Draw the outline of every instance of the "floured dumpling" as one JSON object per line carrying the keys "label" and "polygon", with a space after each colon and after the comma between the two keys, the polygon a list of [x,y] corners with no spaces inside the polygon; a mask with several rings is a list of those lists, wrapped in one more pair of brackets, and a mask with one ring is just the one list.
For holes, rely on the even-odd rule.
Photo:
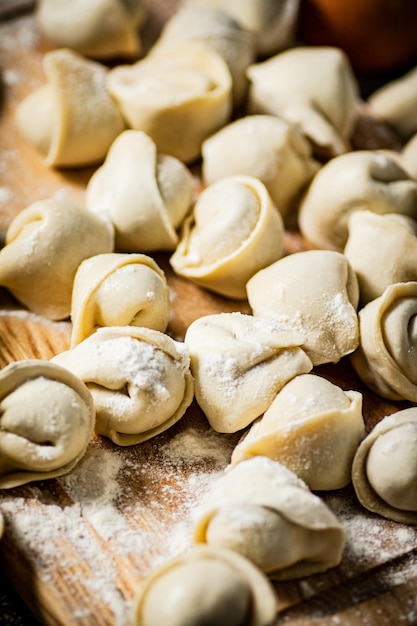
{"label": "floured dumpling", "polygon": [[417,133],[410,138],[408,142],[404,145],[400,156],[401,156],[404,167],[414,179],[417,179]]}
{"label": "floured dumpling", "polygon": [[108,253],[94,256],[82,262],[76,273],[73,286],[71,309],[72,332],[71,341],[72,347],[81,342],[101,326],[138,326],[151,328],[163,332],[167,329],[170,312],[169,290],[164,273],[154,260],[146,255]]}
{"label": "floured dumpling", "polygon": [[151,574],[143,583],[135,599],[133,625],[138,626],[160,626],[164,624],[171,626],[200,625],[212,624],[228,626],[269,626],[276,615],[276,600],[274,590],[266,577],[249,561],[235,552],[229,550],[204,546],[196,546],[193,551],[166,564]]}
{"label": "floured dumpling", "polygon": [[174,52],[169,50],[166,54],[150,55],[132,65],[118,66],[108,72],[107,87],[118,104],[129,127],[138,130],[142,130],[153,139],[159,152],[174,156],[186,163],[196,160],[200,155],[202,142],[211,134],[229,121],[232,110],[232,79],[227,65],[221,56],[203,44],[191,42],[177,47]]}
{"label": "floured dumpling", "polygon": [[108,71],[106,67],[94,61],[85,59],[77,53],[68,49],[60,49],[46,53],[43,58],[43,66],[47,81],[44,85],[30,93],[18,106],[16,112],[16,122],[20,131],[27,141],[35,146],[44,157],[47,165],[58,167],[77,167],[97,163],[103,160],[113,140],[125,127],[119,108],[106,89],[105,80]]}
{"label": "floured dumpling", "polygon": [[334,158],[322,167],[314,177],[300,205],[298,222],[301,231],[305,238],[318,248],[343,251],[348,235],[348,220],[353,211],[366,210],[379,214],[395,213],[417,217],[417,184],[399,164],[384,151],[363,150],[353,152]]}
{"label": "floured dumpling", "polygon": [[191,367],[195,382],[195,393],[197,401],[204,412],[213,429],[219,432],[235,432],[245,427],[266,410],[279,390],[289,380],[298,374],[309,372],[312,368],[311,361],[300,347],[304,340],[304,334],[282,324],[239,313],[223,313],[199,318],[188,327],[185,337],[185,342],[190,351]]}
{"label": "floured dumpling", "polygon": [[388,286],[381,296],[370,302],[359,311],[360,333],[360,343],[358,348],[351,356],[351,361],[360,378],[374,391],[384,397],[394,400],[408,400],[417,403],[417,281],[398,283]]}
{"label": "floured dumpling", "polygon": [[310,144],[294,126],[272,115],[251,115],[239,119],[231,123],[210,137],[203,143],[202,150],[203,161],[202,166],[203,179],[206,184],[211,184],[222,178],[234,175],[249,175],[261,180],[265,185],[280,213],[284,215],[294,206],[301,193],[320,166],[313,158]]}
{"label": "floured dumpling", "polygon": [[254,315],[269,318],[290,326],[306,335],[302,347],[311,360],[314,366],[326,363],[337,362],[344,356],[354,351],[359,343],[359,329],[357,311],[359,296],[358,282],[354,272],[346,258],[343,254],[331,251],[313,250],[290,254],[255,274],[247,284],[248,300]]}
{"label": "floured dumpling", "polygon": [[397,522],[417,525],[417,407],[411,407],[384,417],[374,428],[363,441],[357,452],[354,460],[352,476],[353,483],[358,499],[365,508],[384,517]]}
{"label": "floured dumpling", "polygon": [[282,257],[284,232],[282,217],[273,203],[265,186],[258,179],[247,176],[232,176],[220,180],[205,188],[198,198],[192,214],[185,222],[181,240],[170,261],[175,272],[179,275],[220,294],[231,298],[242,299],[246,297],[245,284],[257,271]]}
{"label": "floured dumpling", "polygon": [[135,252],[144,252],[160,250],[174,250],[179,240],[177,232],[191,206],[194,189],[194,182],[191,174],[184,164],[174,157],[163,154],[158,154],[156,146],[152,139],[142,131],[126,130],[118,136],[111,146],[104,163],[91,177],[86,190],[86,205],[91,211],[108,214],[115,228],[116,246],[118,251]]}
{"label": "floured dumpling", "polygon": [[103,327],[73,348],[54,357],[53,361],[67,368],[84,381],[92,394],[96,409],[96,432],[109,438],[116,444],[124,446],[140,443],[168,429],[181,418],[192,401],[194,392],[193,380],[189,368],[189,354],[185,345],[156,330],[133,326],[118,327]]}
{"label": "floured dumpling", "polygon": [[95,414],[93,399],[87,388],[76,376],[55,364],[39,360],[15,361],[0,371],[0,488],[10,488],[34,481],[49,479],[68,473],[84,455],[93,433]]}
{"label": "floured dumpling", "polygon": [[251,113],[266,113],[276,115],[298,126],[311,142],[318,153],[326,157],[332,157],[350,150],[350,138],[356,118],[355,104],[358,97],[358,88],[348,60],[344,53],[337,47],[296,47],[282,52],[267,60],[249,67],[248,76],[250,81],[248,105]]}
{"label": "floured dumpling", "polygon": [[71,298],[74,277],[79,264],[85,259],[94,255],[113,251],[114,242],[114,230],[109,220],[91,213],[81,206],[66,200],[49,199],[36,202],[21,211],[11,222],[6,234],[6,245],[0,252],[0,285],[7,287],[17,299],[31,310],[48,318],[58,320],[70,316]]}
{"label": "floured dumpling", "polygon": [[194,529],[195,543],[206,543],[210,546],[231,549],[245,556],[272,578],[281,580],[294,579],[325,571],[340,564],[345,542],[345,534],[341,524],[322,500],[308,489],[305,483],[283,465],[266,457],[259,456],[244,461],[230,468],[221,476],[197,513]]}
{"label": "floured dumpling", "polygon": [[246,436],[236,447],[232,455],[232,465],[255,456],[265,456],[283,464],[300,478],[313,490],[327,490],[340,489],[350,483],[352,462],[359,444],[365,435],[364,421],[362,415],[362,395],[355,391],[346,391],[322,377],[311,374],[304,374],[297,377],[287,383],[277,395],[267,411],[251,428]]}

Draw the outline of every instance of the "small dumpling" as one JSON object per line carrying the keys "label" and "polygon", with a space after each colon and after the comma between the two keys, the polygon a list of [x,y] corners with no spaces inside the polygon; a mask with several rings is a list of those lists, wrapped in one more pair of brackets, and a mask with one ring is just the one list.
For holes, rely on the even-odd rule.
{"label": "small dumpling", "polygon": [[359,297],[358,281],[354,272],[345,256],[339,252],[320,250],[313,250],[289,254],[256,274],[247,282],[247,293],[249,303],[255,316],[266,317],[288,325],[304,334],[305,338],[302,347],[315,366],[325,363],[336,362],[357,348],[359,341],[359,328],[357,312]]}
{"label": "small dumpling", "polygon": [[149,576],[142,585],[135,599],[133,626],[160,626],[164,624],[175,626],[214,624],[232,626],[269,626],[276,615],[276,597],[272,586],[265,575],[249,561],[235,552],[229,550],[204,546],[197,546],[191,552],[164,565]]}
{"label": "small dumpling", "polygon": [[185,165],[176,158],[165,154],[158,154],[154,141],[142,131],[126,130],[119,135],[112,144],[103,165],[97,169],[89,181],[86,190],[86,205],[91,211],[108,215],[115,228],[116,247],[118,251],[133,252],[144,252],[166,250],[173,251],[179,240],[177,232],[190,208],[194,192],[194,182],[191,174]]}
{"label": "small dumpling", "polygon": [[353,465],[352,478],[356,494],[362,505],[367,509],[384,517],[397,522],[417,525],[417,407],[411,407],[384,417],[373,429],[363,441],[356,454]]}
{"label": "small dumpling", "polygon": [[265,456],[283,464],[305,482],[311,490],[331,490],[343,488],[350,483],[352,462],[357,449],[365,434],[365,430],[362,412],[362,395],[355,391],[346,391],[322,377],[311,374],[304,374],[297,377],[287,383],[279,392],[266,412],[251,428],[248,433],[235,448],[232,455],[232,465],[254,456]]}
{"label": "small dumpling", "polygon": [[249,175],[259,179],[266,187],[274,203],[283,216],[296,205],[302,192],[319,168],[318,162],[314,160],[310,144],[296,127],[277,117],[270,115],[250,115],[232,122],[206,140],[202,147],[202,171],[203,179],[206,184],[211,184],[222,178],[234,175]]}
{"label": "small dumpling", "polygon": [[286,382],[298,374],[309,372],[312,368],[311,361],[299,346],[303,343],[304,335],[282,324],[239,313],[223,313],[201,317],[188,327],[184,340],[190,351],[192,373],[194,377],[196,399],[213,429],[219,432],[235,432],[247,426],[268,408],[276,394]]}
{"label": "small dumpling", "polygon": [[236,299],[244,299],[246,295],[246,283],[257,271],[280,258],[283,252],[284,228],[281,215],[273,203],[267,189],[261,181],[249,176],[232,176],[220,180],[205,188],[196,201],[193,212],[185,221],[182,236],[177,248],[169,261],[177,274],[219,294]]}
{"label": "small dumpling", "polygon": [[247,71],[250,82],[248,100],[248,105],[250,113],[266,113],[276,115],[297,126],[312,143],[316,152],[322,156],[328,158],[346,152],[350,149],[350,138],[356,118],[356,103],[358,96],[358,87],[346,55],[339,48],[327,47],[304,47],[300,46],[284,51],[265,61],[250,66]]}
{"label": "small dumpling", "polygon": [[94,256],[82,262],[78,268],[74,280],[72,293],[71,312],[72,329],[71,342],[72,347],[84,340],[100,326],[138,326],[151,328],[164,332],[168,325],[170,310],[169,288],[163,271],[152,258],[141,254],[126,254],[108,253]]}
{"label": "small dumpling", "polygon": [[89,391],[79,378],[56,364],[39,360],[16,361],[2,369],[0,375],[0,489],[11,488],[34,481],[43,480],[63,475],[71,471],[84,455],[93,433],[95,417],[93,399]]}
{"label": "small dumpling", "polygon": [[34,312],[54,320],[64,319],[70,315],[72,290],[75,273],[80,263],[85,259],[97,254],[111,252],[114,246],[114,231],[110,221],[103,217],[91,213],[81,206],[70,201],[55,199],[48,199],[36,202],[24,209],[12,220],[6,233],[6,245],[0,252],[0,285],[6,287],[22,303]]}
{"label": "small dumpling", "polygon": [[118,327],[102,327],[75,347],[56,356],[52,360],[71,371],[84,381],[92,394],[96,410],[96,432],[109,438],[115,443],[122,446],[132,445],[145,441],[166,430],[181,418],[194,398],[194,386],[190,369],[189,354],[185,345],[156,330],[133,326]]}
{"label": "small dumpling", "polygon": [[16,112],[16,124],[26,140],[37,148],[44,157],[46,164],[55,167],[78,167],[97,163],[103,160],[113,140],[126,127],[116,103],[107,90],[105,83],[108,70],[105,66],[84,58],[77,53],[68,49],[60,49],[46,53],[43,58],[43,66],[47,81],[44,85],[30,93],[18,106]]}
{"label": "small dumpling", "polygon": [[344,529],[335,516],[320,498],[312,493],[303,481],[283,465],[268,458],[257,456],[229,468],[218,480],[196,514],[194,529],[194,539],[196,543],[206,543],[210,546],[230,549],[244,556],[272,578],[282,580],[294,579],[326,571],[340,563],[345,543]]}
{"label": "small dumpling", "polygon": [[400,154],[400,158],[402,159],[403,165],[412,178],[417,179],[417,131],[404,145]]}

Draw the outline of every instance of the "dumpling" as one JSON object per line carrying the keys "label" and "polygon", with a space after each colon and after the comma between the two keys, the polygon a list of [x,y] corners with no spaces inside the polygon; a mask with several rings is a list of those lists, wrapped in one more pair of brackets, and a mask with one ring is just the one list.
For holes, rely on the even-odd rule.
{"label": "dumpling", "polygon": [[362,505],[367,509],[384,517],[401,523],[417,525],[417,407],[411,407],[384,417],[373,429],[363,441],[356,454],[353,465],[352,478],[356,494]]}
{"label": "dumpling", "polygon": [[339,156],[326,163],[315,175],[300,204],[298,222],[301,232],[308,241],[318,248],[343,251],[348,235],[348,220],[353,211],[368,210],[378,214],[395,213],[417,217],[417,184],[393,157],[382,151],[362,150]]}
{"label": "dumpling", "polygon": [[242,299],[246,297],[246,283],[257,271],[280,258],[283,251],[284,229],[282,217],[273,203],[265,186],[258,179],[248,176],[232,176],[220,180],[205,188],[198,198],[192,214],[185,221],[182,236],[177,248],[169,261],[177,274],[213,291],[231,298]]}
{"label": "dumpling", "polygon": [[235,448],[232,455],[232,465],[255,456],[265,456],[283,464],[305,482],[311,490],[331,490],[343,488],[350,483],[352,462],[359,444],[366,434],[362,413],[362,395],[356,391],[345,391],[321,376],[310,374],[298,375],[286,384],[279,392],[266,412],[251,428],[248,433]]}
{"label": "dumpling", "polygon": [[304,137],[296,127],[277,117],[270,115],[250,115],[232,122],[206,140],[202,147],[202,171],[203,179],[206,184],[211,184],[222,178],[234,175],[249,175],[259,179],[266,187],[274,203],[283,216],[296,205],[302,192],[319,168],[318,162],[314,160],[310,143]]}
{"label": "dumpling", "polygon": [[113,140],[126,127],[116,103],[107,90],[105,83],[108,69],[97,62],[85,59],[77,53],[68,49],[60,49],[46,53],[43,58],[43,66],[47,83],[29,94],[18,106],[16,112],[16,123],[23,136],[41,152],[47,165],[58,167],[77,167],[97,163],[103,160]]}
{"label": "dumpling", "polygon": [[235,432],[245,427],[266,410],[279,390],[289,380],[298,374],[309,372],[312,368],[311,361],[299,346],[303,343],[304,335],[272,320],[266,320],[239,313],[222,313],[202,317],[194,321],[188,328],[184,340],[190,351],[192,373],[194,377],[196,399],[213,429],[219,432]]}
{"label": "dumpling", "polygon": [[164,273],[154,260],[146,255],[108,253],[94,256],[82,262],[75,275],[72,293],[71,312],[72,329],[71,342],[72,347],[81,342],[101,326],[138,326],[151,328],[164,332],[168,325],[170,310],[169,290]]}
{"label": "dumpling", "polygon": [[219,479],[196,514],[194,537],[195,543],[206,543],[210,546],[231,549],[250,560],[273,579],[285,580],[299,578],[328,570],[340,563],[345,543],[344,529],[335,516],[320,498],[312,493],[301,479],[283,465],[265,457],[259,456],[244,461],[228,469]]}
{"label": "dumpling", "polygon": [[158,151],[176,157],[186,163],[196,160],[200,155],[202,141],[229,121],[232,110],[232,79],[227,65],[221,56],[203,44],[190,42],[164,54],[150,55],[132,65],[117,66],[109,71],[107,78],[107,88],[117,103],[129,127],[136,130],[141,130],[150,136],[156,144]]}
{"label": "dumpling", "polygon": [[164,624],[175,626],[214,624],[232,626],[269,626],[276,615],[276,597],[272,586],[265,575],[249,561],[233,551],[205,546],[196,546],[193,551],[166,564],[151,574],[143,583],[135,599],[133,622],[134,626],[160,626]]}
{"label": "dumpling", "polygon": [[132,445],[145,441],[166,430],[181,418],[194,398],[194,385],[189,366],[189,354],[185,345],[156,330],[133,326],[119,327],[103,327],[73,348],[55,356],[52,361],[70,370],[85,382],[92,394],[96,410],[96,432],[109,438],[115,443],[122,446]]}
{"label": "dumpling", "polygon": [[404,165],[404,167],[409,173],[412,178],[417,179],[417,131],[406,143],[403,147],[400,156]]}
{"label": "dumpling", "polygon": [[95,417],[95,411],[92,396],[84,384],[73,374],[56,364],[39,360],[25,360],[11,363],[0,371],[0,489],[10,488],[31,482],[60,476],[71,471],[84,455],[93,433]]}
{"label": "dumpling", "polygon": [[72,290],[75,273],[80,263],[85,259],[97,254],[111,252],[114,246],[114,231],[110,221],[103,217],[92,214],[83,207],[71,201],[55,199],[47,199],[35,202],[17,214],[10,224],[6,234],[6,245],[0,252],[0,285],[5,286],[22,303],[34,312],[54,320],[64,319],[70,315]]}
{"label": "dumpling", "polygon": [[158,153],[154,141],[142,131],[126,130],[117,137],[111,146],[103,165],[97,169],[88,183],[86,190],[86,206],[94,212],[107,214],[115,227],[116,247],[118,251],[135,252],[144,252],[165,250],[174,251],[179,239],[177,232],[191,206],[194,192],[194,183],[191,173],[184,164],[174,157]]}
{"label": "dumpling", "polygon": [[297,126],[312,143],[316,152],[325,157],[332,157],[350,150],[350,138],[356,119],[356,102],[358,98],[358,87],[347,58],[340,49],[331,47],[304,47],[300,46],[284,51],[265,61],[250,66],[247,73],[250,81],[248,100],[249,111],[253,113],[266,113],[276,115]]}
{"label": "dumpling", "polygon": [[266,317],[291,326],[295,330],[304,333],[305,339],[301,346],[310,358],[314,366],[326,363],[336,362],[357,348],[359,341],[359,328],[357,312],[359,297],[358,281],[354,272],[345,256],[339,252],[320,250],[309,250],[288,255],[255,274],[247,283],[247,293],[249,303],[255,316]]}

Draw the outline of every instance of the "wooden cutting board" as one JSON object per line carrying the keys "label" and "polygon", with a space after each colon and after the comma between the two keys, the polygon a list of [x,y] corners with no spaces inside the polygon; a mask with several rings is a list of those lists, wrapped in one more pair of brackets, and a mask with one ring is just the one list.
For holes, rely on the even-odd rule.
{"label": "wooden cutting board", "polygon": [[[147,443],[122,449],[103,438],[94,437],[83,460],[68,476],[0,492],[0,509],[6,520],[5,534],[0,543],[0,559],[12,582],[42,624],[65,626],[126,626],[130,623],[132,602],[141,580],[158,566],[190,548],[193,513],[206,492],[228,464],[239,435],[221,435],[212,431],[195,402],[176,426]],[[358,503],[351,487],[321,495],[345,525],[348,543],[340,566],[324,574],[277,585],[277,625],[346,624],[360,626],[409,625],[417,623],[417,528],[388,521],[366,512]],[[93,170],[54,171],[45,167],[38,153],[21,138],[13,122],[15,104],[44,81],[41,65],[42,55],[48,48],[40,37],[32,15],[24,13],[0,22],[0,69],[2,73],[2,105],[0,121],[0,235],[2,239],[12,218],[22,209],[36,200],[57,195],[83,202],[85,186]],[[0,289],[0,367],[23,358],[49,358],[69,347],[70,322],[53,323],[24,309],[4,290]],[[168,331],[175,339],[182,339],[189,324],[201,315],[225,311],[250,312],[247,302],[233,302],[215,296],[171,274],[167,255],[157,255],[156,260],[165,269],[172,294],[172,316]],[[364,393],[364,415],[368,431],[385,415],[401,408],[406,404],[386,402],[364,389],[346,360],[336,365],[320,367],[317,371],[345,389],[358,389]],[[355,132],[355,148],[395,145],[395,136],[363,115]],[[175,10],[175,2],[148,1],[149,19],[144,33],[145,43],[152,41],[164,21]],[[289,253],[306,248],[295,228],[288,226],[285,249]]]}

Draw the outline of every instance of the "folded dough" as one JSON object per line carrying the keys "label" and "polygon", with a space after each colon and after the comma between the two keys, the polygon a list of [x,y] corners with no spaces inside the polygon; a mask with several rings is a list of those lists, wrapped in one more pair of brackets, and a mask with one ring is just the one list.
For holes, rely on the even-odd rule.
{"label": "folded dough", "polygon": [[359,341],[359,325],[356,311],[359,299],[359,291],[357,278],[345,256],[339,252],[320,250],[312,250],[290,254],[255,274],[247,283],[247,293],[249,303],[255,316],[266,317],[286,324],[303,333],[305,337],[302,347],[311,360],[314,366],[325,363],[336,362],[357,348]]}
{"label": "folded dough", "polygon": [[0,371],[0,489],[10,488],[31,482],[60,476],[71,471],[84,455],[93,433],[95,414],[93,399],[89,391],[79,378],[56,364],[39,360],[24,360],[11,363]]}
{"label": "folded dough", "polygon": [[156,330],[141,327],[125,326],[121,327],[103,327],[73,348],[54,357],[52,361],[66,367],[84,381],[92,394],[96,409],[96,432],[109,438],[115,443],[122,446],[132,445],[145,441],[166,430],[181,418],[192,401],[194,394],[194,387],[189,365],[189,354],[185,345]]}
{"label": "folded dough", "polygon": [[46,53],[43,58],[43,68],[48,82],[27,96],[16,108],[16,122],[21,134],[45,156],[45,164],[56,167],[77,167],[97,163],[103,160],[113,140],[126,127],[117,105],[106,89],[105,80],[108,71],[106,67],[98,63],[84,58],[77,53],[68,49],[60,49]]}
{"label": "folded dough", "polygon": [[112,252],[114,244],[114,231],[110,221],[103,217],[91,213],[81,206],[70,201],[55,199],[46,199],[34,203],[17,214],[10,224],[6,234],[6,245],[0,252],[0,285],[7,287],[16,298],[31,310],[50,319],[58,320],[70,316],[71,298],[74,276],[79,265],[83,260],[96,254]]}
{"label": "folded dough", "polygon": [[345,544],[345,535],[343,527],[322,500],[311,492],[302,480],[281,464],[265,457],[259,456],[244,461],[230,468],[221,476],[197,513],[194,529],[195,543],[206,543],[210,546],[228,548],[243,555],[274,579],[284,580],[298,578],[325,571],[339,564]]}
{"label": "folded dough", "polygon": [[353,465],[352,476],[353,483],[358,499],[365,508],[384,517],[397,522],[417,525],[417,407],[411,407],[384,417],[374,428],[363,441],[356,454]]}
{"label": "folded dough", "polygon": [[239,313],[222,313],[215,315],[208,315],[194,321],[188,328],[184,340],[190,351],[192,373],[194,377],[196,399],[213,429],[219,432],[236,432],[249,424],[269,407],[276,394],[286,382],[298,374],[309,372],[312,368],[312,363],[300,347],[304,340],[303,334],[282,324]]}
{"label": "folded dough", "polygon": [[235,464],[253,456],[265,456],[283,464],[305,482],[311,490],[332,490],[342,488],[350,483],[352,462],[359,444],[365,435],[365,430],[362,412],[362,395],[355,391],[346,391],[322,377],[311,374],[302,374],[288,382],[279,392],[263,416],[253,424],[248,433],[233,451],[231,462]]}
{"label": "folded dough", "polygon": [[296,204],[302,192],[319,168],[319,164],[312,156],[311,145],[296,127],[283,120],[271,115],[249,115],[232,122],[206,140],[202,146],[202,171],[203,179],[206,184],[211,184],[222,178],[234,175],[249,175],[259,179],[263,182],[280,213],[284,215]]}
{"label": "folded dough", "polygon": [[350,138],[356,118],[356,102],[358,98],[358,87],[346,55],[337,47],[297,47],[284,51],[265,61],[250,66],[247,72],[250,82],[248,97],[249,111],[253,113],[267,113],[276,115],[291,123],[296,124],[312,143],[316,152],[327,158],[346,152],[350,149]]}
{"label": "folded dough", "polygon": [[400,155],[404,167],[409,174],[412,178],[417,179],[417,132],[407,141],[403,147],[402,151]]}
{"label": "folded dough", "polygon": [[246,297],[245,283],[259,270],[280,258],[283,251],[284,228],[282,217],[272,201],[266,188],[260,180],[249,176],[231,176],[220,180],[205,188],[198,198],[192,215],[186,219],[181,239],[176,250],[169,261],[177,274],[213,291],[231,298],[242,299]]}
{"label": "folded dough", "polygon": [[96,170],[86,187],[86,205],[91,210],[108,214],[115,228],[116,247],[119,251],[134,252],[145,252],[159,250],[174,250],[179,240],[177,231],[190,208],[193,199],[194,185],[192,175],[184,164],[174,157],[158,153],[154,141],[142,131],[126,130],[119,135],[112,144],[103,165]]}

